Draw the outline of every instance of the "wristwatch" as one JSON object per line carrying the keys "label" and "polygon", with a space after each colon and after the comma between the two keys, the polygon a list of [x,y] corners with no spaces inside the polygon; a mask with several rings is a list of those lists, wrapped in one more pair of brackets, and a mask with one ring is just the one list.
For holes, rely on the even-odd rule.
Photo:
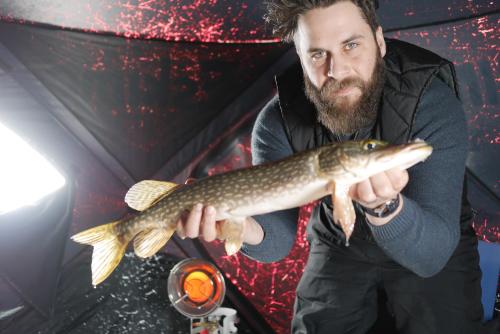
{"label": "wristwatch", "polygon": [[400,196],[398,193],[397,197],[386,202],[377,207],[372,209],[370,208],[362,207],[365,214],[369,215],[374,217],[383,218],[387,217],[393,213],[398,209],[400,202]]}

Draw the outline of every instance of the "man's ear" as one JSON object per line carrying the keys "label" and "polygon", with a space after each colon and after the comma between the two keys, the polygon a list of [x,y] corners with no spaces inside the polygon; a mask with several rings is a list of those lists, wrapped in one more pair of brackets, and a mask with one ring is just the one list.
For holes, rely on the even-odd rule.
{"label": "man's ear", "polygon": [[383,35],[383,31],[381,26],[379,26],[376,31],[375,34],[376,41],[379,47],[381,55],[381,57],[384,57],[386,53],[386,45],[385,40]]}

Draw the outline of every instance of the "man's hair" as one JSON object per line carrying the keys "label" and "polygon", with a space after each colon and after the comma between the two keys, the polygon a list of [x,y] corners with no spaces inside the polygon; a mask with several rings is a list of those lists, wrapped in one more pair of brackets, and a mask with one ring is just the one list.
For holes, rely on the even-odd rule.
{"label": "man's hair", "polygon": [[365,20],[374,33],[379,26],[379,22],[375,12],[376,6],[376,1],[372,0],[267,0],[265,3],[267,11],[264,17],[265,21],[272,26],[274,34],[285,42],[289,42],[293,41],[293,37],[297,29],[298,21],[299,16],[313,9],[328,7],[336,3],[347,1],[351,2],[359,8]]}

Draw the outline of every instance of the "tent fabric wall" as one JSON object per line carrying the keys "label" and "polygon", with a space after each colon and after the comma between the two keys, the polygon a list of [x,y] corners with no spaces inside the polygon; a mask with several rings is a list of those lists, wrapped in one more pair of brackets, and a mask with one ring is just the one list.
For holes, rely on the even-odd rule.
{"label": "tent fabric wall", "polygon": [[[216,115],[283,54],[284,49],[270,44],[241,45],[170,43],[156,41],[128,40],[121,38],[3,23],[0,27],[0,40],[67,109],[101,144],[105,149],[113,155],[135,181],[151,176],[192,138],[198,135]],[[227,124],[221,123],[211,131],[210,142],[226,128]],[[192,160],[198,152],[187,152],[179,164],[183,166]],[[163,176],[171,178],[175,175],[175,169],[172,174]]]}
{"label": "tent fabric wall", "polygon": [[[14,129],[70,174],[74,185],[74,207],[66,229],[67,236],[88,227],[116,219],[129,212],[122,201],[129,185],[143,178],[176,179],[179,183],[194,170],[197,176],[249,165],[248,138],[252,117],[273,93],[272,74],[291,62],[294,50],[277,42],[262,21],[262,1],[124,1],[29,0],[0,2],[0,122]],[[474,223],[479,238],[492,242],[500,242],[499,177],[495,158],[500,156],[498,89],[498,39],[499,7],[494,1],[434,0],[411,1],[380,0],[379,16],[388,36],[400,38],[425,47],[452,60],[456,65],[469,124],[470,155],[468,160],[470,192],[469,196],[478,213]],[[276,263],[263,265],[242,256],[225,257],[220,244],[210,244],[174,239],[166,248],[167,253],[183,257],[197,254],[196,247],[202,247],[224,270],[226,276],[277,332],[288,332],[295,286],[302,273],[308,248],[303,232],[310,210],[302,208],[296,245],[288,258]],[[85,249],[66,239],[61,270],[70,276],[76,261],[82,263]],[[62,295],[71,286],[60,281],[57,290]],[[235,147],[237,154],[224,156],[229,147]],[[13,304],[19,304],[19,293],[13,291]],[[116,278],[128,275],[118,268]],[[25,259],[27,265],[36,258]],[[8,260],[2,259],[0,270]],[[95,314],[90,312],[80,320]],[[120,326],[131,325],[125,321]]]}

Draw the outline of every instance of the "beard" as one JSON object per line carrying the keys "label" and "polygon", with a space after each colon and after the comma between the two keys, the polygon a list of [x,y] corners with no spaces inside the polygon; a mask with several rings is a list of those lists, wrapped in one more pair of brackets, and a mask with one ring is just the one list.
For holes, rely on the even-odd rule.
{"label": "beard", "polygon": [[[378,107],[382,93],[385,80],[385,72],[384,61],[377,50],[376,57],[376,63],[369,81],[365,82],[359,78],[350,77],[340,81],[330,78],[326,81],[321,89],[316,88],[304,72],[305,93],[307,97],[315,106],[317,110],[317,120],[333,133],[344,135],[349,135],[374,123],[377,117]],[[356,87],[361,90],[361,95],[353,102],[349,101],[348,97],[343,96],[337,97],[333,97],[341,89]]]}

